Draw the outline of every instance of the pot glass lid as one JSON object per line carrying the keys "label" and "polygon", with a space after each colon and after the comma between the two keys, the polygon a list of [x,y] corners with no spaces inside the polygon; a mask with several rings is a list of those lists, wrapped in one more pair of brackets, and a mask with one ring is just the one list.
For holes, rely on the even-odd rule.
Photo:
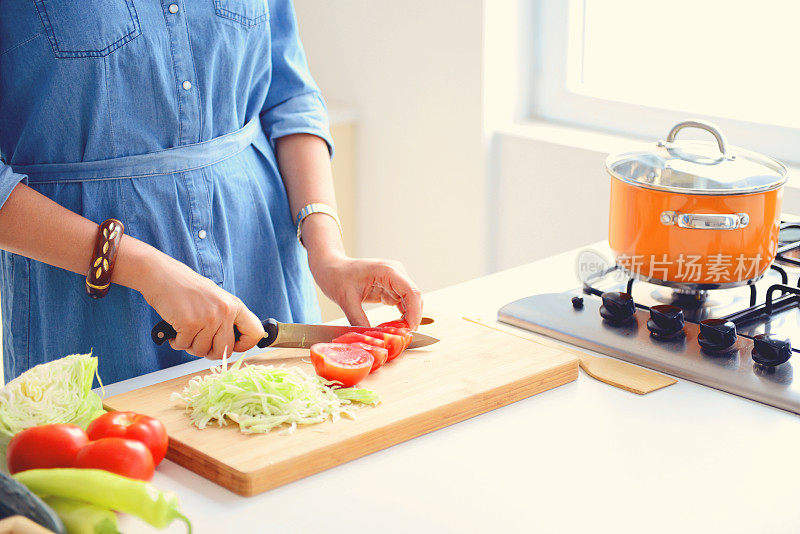
{"label": "pot glass lid", "polygon": [[[659,141],[653,148],[608,156],[606,163],[609,172],[615,177],[633,184],[653,189],[691,194],[747,194],[775,189],[783,185],[787,176],[787,167],[770,157],[727,144],[724,136],[716,125],[703,121],[693,120],[680,123],[671,129],[665,141]],[[715,141],[675,141],[678,131],[688,127],[700,128],[714,135]]]}

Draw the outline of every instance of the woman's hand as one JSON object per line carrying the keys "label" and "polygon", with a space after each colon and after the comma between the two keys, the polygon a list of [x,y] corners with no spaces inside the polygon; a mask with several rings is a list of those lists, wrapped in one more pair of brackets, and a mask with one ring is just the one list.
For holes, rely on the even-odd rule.
{"label": "woman's hand", "polygon": [[[238,298],[217,286],[214,282],[200,275],[184,264],[159,252],[148,257],[148,265],[135,288],[143,294],[146,300],[177,332],[177,337],[169,342],[175,350],[184,350],[196,356],[212,359],[221,359],[226,348],[228,356],[234,351],[241,352],[252,348],[264,335],[263,327],[259,320]],[[233,325],[239,329],[241,335],[238,341],[234,340]]]}
{"label": "woman's hand", "polygon": [[[370,326],[362,307],[363,302],[381,302],[391,305],[396,305],[412,329],[416,329],[421,321],[422,309],[422,299],[419,291],[401,264],[393,261],[370,259],[353,259],[345,254],[339,228],[332,218],[324,214],[314,213],[302,220],[302,241],[308,253],[309,265],[313,275],[322,292],[342,308],[351,324],[355,326]],[[276,144],[279,167],[290,203],[291,212],[296,215],[302,207],[315,202],[323,203],[335,208],[335,199],[328,147],[321,138],[310,134],[293,134],[278,138]]]}
{"label": "woman's hand", "polygon": [[380,302],[397,307],[413,331],[421,322],[423,304],[420,292],[399,262],[375,259],[357,259],[334,253],[319,257],[310,254],[309,261],[314,278],[324,294],[340,306],[353,326],[370,326],[362,307],[363,302]]}

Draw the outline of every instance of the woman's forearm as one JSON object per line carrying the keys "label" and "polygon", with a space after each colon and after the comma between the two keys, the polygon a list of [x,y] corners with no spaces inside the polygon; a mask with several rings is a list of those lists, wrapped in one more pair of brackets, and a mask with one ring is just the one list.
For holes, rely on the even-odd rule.
{"label": "woman's forearm", "polygon": [[[83,275],[87,273],[99,225],[67,209],[25,185],[20,183],[13,190],[7,201],[0,210],[0,249],[21,255]],[[148,274],[148,268],[161,253],[152,247],[126,235],[121,241],[112,282],[139,290]]]}
{"label": "woman's forearm", "polygon": [[[293,217],[305,206],[311,203],[324,203],[336,208],[336,203],[328,149],[326,143],[320,137],[309,134],[296,134],[278,138],[277,143],[277,157],[281,173],[288,196]],[[316,214],[305,219],[302,229],[303,242],[309,253],[310,262],[316,257],[332,254],[344,254],[344,248],[338,227],[333,219],[325,215]]]}
{"label": "woman's forearm", "polygon": [[[220,358],[232,351],[245,351],[254,346],[263,336],[263,328],[257,317],[237,298],[183,264],[151,246],[125,234],[118,249],[116,265],[110,281],[139,291],[147,301],[177,331],[177,337],[169,342],[175,349],[184,350],[201,357]],[[65,208],[23,184],[18,184],[0,211],[0,248],[83,275],[87,273],[98,230],[97,224]],[[234,324],[242,334],[238,341],[234,339]]]}
{"label": "woman's forearm", "polygon": [[[412,329],[419,325],[422,313],[422,299],[419,291],[400,263],[389,260],[348,258],[345,252],[338,226],[332,218],[322,214],[315,214],[306,218],[302,227],[302,240],[308,252],[309,266],[318,285],[327,296],[341,307],[351,324],[359,326],[369,326],[369,321],[362,307],[363,302],[379,302],[397,307]],[[277,139],[277,158],[293,214],[309,203],[319,202],[335,206],[333,183],[327,146],[321,138],[306,134],[296,134]]]}

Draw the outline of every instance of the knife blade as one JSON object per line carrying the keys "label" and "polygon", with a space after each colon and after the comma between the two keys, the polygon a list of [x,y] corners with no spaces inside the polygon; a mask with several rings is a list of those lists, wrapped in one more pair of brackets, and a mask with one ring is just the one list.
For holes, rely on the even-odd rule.
{"label": "knife blade", "polygon": [[[330,342],[335,338],[348,332],[364,333],[375,329],[375,327],[362,327],[306,324],[281,323],[273,319],[268,319],[262,322],[265,332],[264,338],[257,343],[259,348],[273,347],[296,348],[307,348],[316,343],[325,343]],[[166,340],[174,339],[177,333],[171,325],[165,321],[161,321],[152,328],[151,339],[158,345],[162,345]],[[412,341],[406,349],[412,349],[424,347],[440,341],[435,337],[414,331],[412,335]],[[238,330],[234,325],[234,334],[237,341],[240,335]]]}

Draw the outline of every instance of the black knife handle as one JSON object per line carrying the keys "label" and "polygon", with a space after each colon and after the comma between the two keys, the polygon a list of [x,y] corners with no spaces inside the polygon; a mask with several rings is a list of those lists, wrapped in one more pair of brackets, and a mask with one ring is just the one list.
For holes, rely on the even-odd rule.
{"label": "black knife handle", "polygon": [[[177,333],[173,327],[163,319],[153,327],[151,331],[151,338],[156,345],[161,345],[166,341],[176,338]],[[257,343],[257,347],[264,348],[269,347],[277,340],[279,324],[276,320],[270,318],[261,323],[267,335]],[[234,324],[234,337],[237,342],[241,335],[237,327]]]}
{"label": "black knife handle", "polygon": [[159,346],[168,340],[176,337],[177,333],[171,325],[167,321],[162,320],[153,327],[151,331],[151,337],[154,343]]}
{"label": "black knife handle", "polygon": [[279,323],[274,319],[270,318],[262,322],[262,325],[266,333],[265,337],[260,340],[256,345],[261,348],[265,348],[271,346],[277,340],[279,329]]}

